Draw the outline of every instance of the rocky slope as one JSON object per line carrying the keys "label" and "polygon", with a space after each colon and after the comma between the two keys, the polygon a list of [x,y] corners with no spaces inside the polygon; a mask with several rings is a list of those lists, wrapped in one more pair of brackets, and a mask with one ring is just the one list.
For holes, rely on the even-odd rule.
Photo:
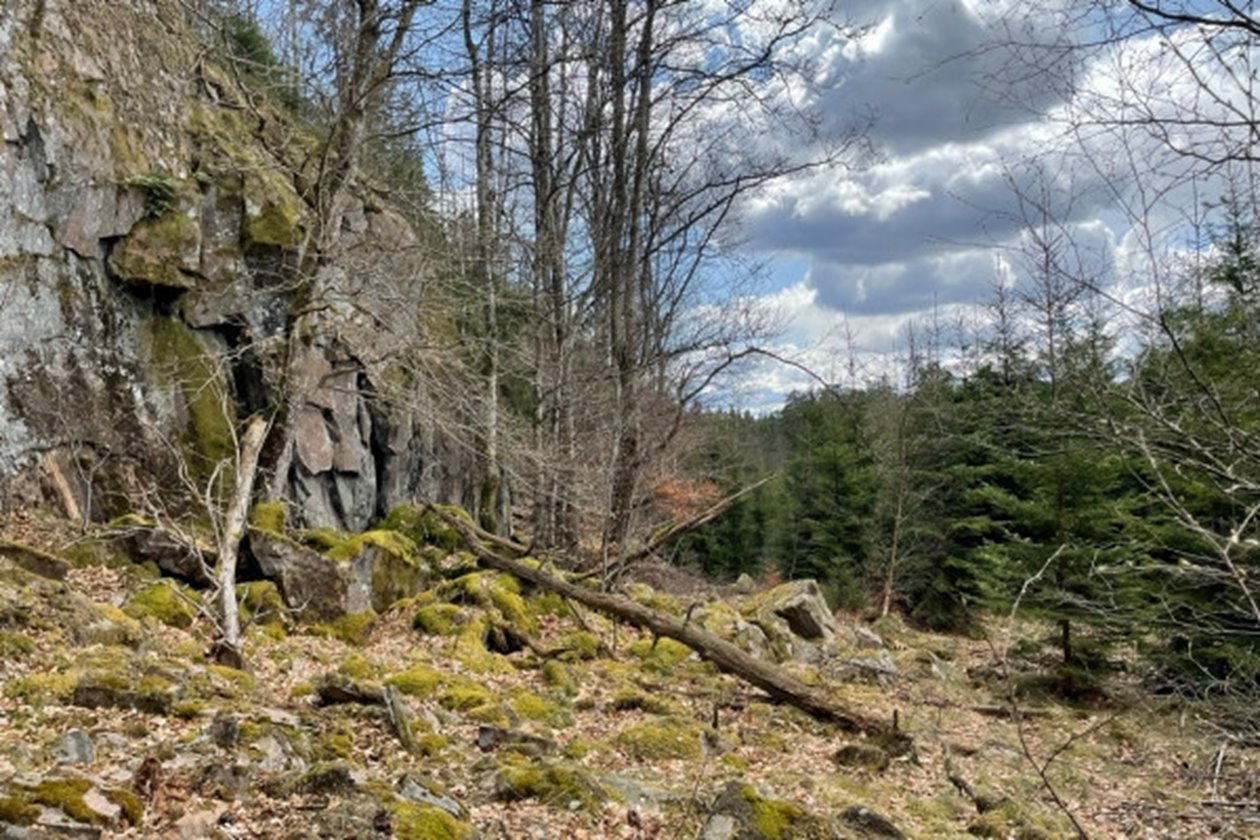
{"label": "rocky slope", "polygon": [[43,501],[59,504],[72,518],[88,513],[104,518],[129,510],[154,482],[177,491],[181,464],[198,481],[232,451],[232,421],[298,393],[293,420],[297,439],[291,466],[278,485],[307,525],[362,528],[398,502],[417,495],[474,504],[460,450],[445,440],[429,417],[432,403],[407,373],[406,341],[424,315],[422,301],[425,254],[409,224],[363,186],[344,211],[340,239],[320,276],[322,316],[291,367],[281,366],[280,336],[294,300],[293,275],[310,225],[305,196],[314,159],[311,138],[288,112],[245,86],[203,41],[214,41],[199,18],[175,0],[5,0],[0,13],[0,390],[0,507]]}
{"label": "rocky slope", "polygon": [[[1159,707],[1119,688],[1105,707],[1066,707],[1041,699],[1020,699],[1021,718],[1011,719],[1006,688],[1038,662],[1039,646],[1025,641],[1008,659],[994,659],[1017,635],[1035,639],[1043,628],[994,626],[994,644],[916,633],[891,620],[872,628],[832,618],[807,584],[755,591],[718,590],[667,569],[648,569],[657,587],[631,582],[625,590],[641,602],[690,617],[880,718],[897,717],[915,746],[908,752],[824,726],[721,673],[672,640],[654,640],[497,573],[480,571],[448,533],[407,516],[370,535],[280,531],[260,515],[253,534],[326,559],[338,577],[329,600],[316,589],[283,592],[271,581],[244,582],[238,592],[248,618],[246,673],[209,665],[204,655],[214,634],[197,590],[128,555],[128,533],[80,534],[66,523],[16,513],[0,525],[0,837],[687,838],[1072,837],[1076,831],[1041,777],[1090,837],[1255,837],[1257,747],[1205,739],[1192,705]],[[396,554],[395,572],[355,573],[372,552]],[[344,598],[358,591],[361,613]]]}

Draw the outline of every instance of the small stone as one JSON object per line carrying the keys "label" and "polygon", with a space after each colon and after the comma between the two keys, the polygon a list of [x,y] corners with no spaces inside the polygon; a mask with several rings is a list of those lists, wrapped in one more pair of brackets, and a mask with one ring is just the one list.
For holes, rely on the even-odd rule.
{"label": "small stone", "polygon": [[101,792],[95,789],[85,792],[82,798],[84,805],[98,815],[103,823],[113,824],[121,817],[122,810],[120,806],[104,796]]}
{"label": "small stone", "polygon": [[240,738],[240,725],[235,716],[220,713],[208,727],[207,734],[215,745],[226,750],[230,750],[236,747]]}
{"label": "small stone", "polygon": [[833,761],[838,765],[844,767],[861,768],[879,772],[886,770],[890,763],[890,757],[886,751],[877,746],[867,744],[853,743],[841,747],[833,756]]}
{"label": "small stone", "polygon": [[707,821],[698,840],[733,840],[738,826],[737,821],[731,816],[724,814],[714,814]]}
{"label": "small stone", "polygon": [[886,838],[893,840],[906,840],[906,836],[884,816],[861,806],[851,806],[841,813],[841,820],[871,836]]}
{"label": "small stone", "polygon": [[468,818],[467,812],[459,802],[441,792],[434,784],[424,779],[408,773],[400,779],[398,785],[398,791],[400,796],[423,805],[428,805],[441,809],[457,819],[464,820]]}
{"label": "small stone", "polygon": [[853,632],[856,644],[859,649],[883,649],[887,646],[881,636],[865,626],[858,625],[853,628]]}
{"label": "small stone", "polygon": [[53,748],[54,759],[58,765],[83,764],[89,765],[94,763],[96,758],[96,752],[94,743],[88,733],[81,729],[74,729],[60,737]]}
{"label": "small stone", "polygon": [[746,573],[741,573],[732,586],[733,591],[737,594],[742,595],[749,595],[755,592],[757,587],[756,581],[752,577]]}

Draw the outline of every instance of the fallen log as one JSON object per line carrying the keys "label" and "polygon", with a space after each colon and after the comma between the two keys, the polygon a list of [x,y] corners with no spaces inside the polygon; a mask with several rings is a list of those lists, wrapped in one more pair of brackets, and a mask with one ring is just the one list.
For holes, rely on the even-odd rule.
{"label": "fallen log", "polygon": [[750,655],[734,644],[682,619],[647,607],[624,596],[597,591],[585,586],[574,584],[542,570],[489,549],[482,539],[477,526],[432,507],[446,522],[459,531],[478,560],[485,567],[506,573],[660,636],[671,638],[687,646],[720,668],[763,690],[774,699],[802,710],[819,720],[831,723],[846,731],[909,740],[892,723],[875,719],[847,708],[836,700],[831,692],[805,684],[777,666]]}

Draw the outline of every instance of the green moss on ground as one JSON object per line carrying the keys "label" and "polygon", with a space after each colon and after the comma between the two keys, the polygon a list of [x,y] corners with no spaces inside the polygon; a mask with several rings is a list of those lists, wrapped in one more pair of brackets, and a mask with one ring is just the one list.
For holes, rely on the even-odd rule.
{"label": "green moss on ground", "polygon": [[314,625],[310,628],[310,632],[314,635],[338,639],[350,645],[361,646],[365,644],[375,623],[377,615],[374,611],[368,610],[363,612],[347,614],[330,621]]}
{"label": "green moss on ground", "polygon": [[681,662],[693,655],[693,651],[685,645],[672,639],[662,637],[654,640],[644,639],[630,645],[628,650],[630,654],[641,660],[644,670],[668,675],[673,673],[674,668]]}
{"label": "green moss on ground", "polygon": [[569,696],[576,694],[578,689],[577,684],[569,667],[557,659],[549,659],[543,663],[542,672],[543,680],[550,686]]}
{"label": "green moss on ground", "polygon": [[628,726],[617,734],[614,740],[615,745],[633,759],[641,761],[651,761],[663,759],[699,759],[702,755],[701,737],[703,729],[695,722],[685,718],[672,717]]}
{"label": "green moss on ground", "polygon": [[393,675],[386,679],[386,683],[395,687],[400,692],[407,695],[422,698],[432,695],[447,679],[447,674],[422,664],[417,664],[406,670]]}
{"label": "green moss on ground", "polygon": [[40,809],[23,797],[9,795],[11,796],[0,797],[0,823],[23,826],[32,824],[40,815]]}
{"label": "green moss on ground", "polygon": [[74,669],[64,672],[49,672],[32,674],[10,680],[4,684],[4,693],[11,699],[34,706],[53,704],[61,705],[67,703],[72,695],[81,673]]}
{"label": "green moss on ground", "polygon": [[182,629],[190,627],[196,619],[198,612],[195,602],[196,594],[179,592],[171,582],[159,581],[140,589],[128,598],[123,607],[123,612],[132,618],[140,620],[151,618],[165,625]]}

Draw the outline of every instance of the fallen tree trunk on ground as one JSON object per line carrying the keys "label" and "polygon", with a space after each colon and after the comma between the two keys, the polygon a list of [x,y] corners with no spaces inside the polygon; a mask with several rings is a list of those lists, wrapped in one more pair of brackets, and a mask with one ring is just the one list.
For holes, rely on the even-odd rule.
{"label": "fallen tree trunk on ground", "polygon": [[846,708],[826,690],[807,685],[777,666],[750,655],[734,644],[680,618],[650,608],[623,596],[596,591],[586,586],[574,584],[520,561],[488,549],[477,526],[435,508],[430,508],[460,532],[483,566],[506,573],[660,636],[671,638],[687,646],[720,668],[767,692],[774,699],[800,709],[817,719],[831,723],[847,731],[907,739],[891,723],[877,720]]}

